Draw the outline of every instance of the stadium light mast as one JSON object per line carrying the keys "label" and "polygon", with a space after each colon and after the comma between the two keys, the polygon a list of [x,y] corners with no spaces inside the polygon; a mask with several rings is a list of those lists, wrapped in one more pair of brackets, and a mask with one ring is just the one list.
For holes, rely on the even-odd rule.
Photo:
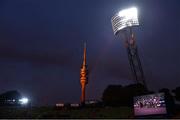
{"label": "stadium light mast", "polygon": [[125,46],[127,50],[129,62],[134,79],[138,82],[136,83],[140,83],[142,84],[147,88],[145,81],[145,79],[143,71],[140,60],[138,53],[138,51],[136,43],[134,34],[132,28],[136,26],[139,26],[138,15],[138,11],[136,7],[131,7],[133,8],[130,8],[122,10],[113,16],[111,20],[113,31],[115,35],[119,36],[119,35],[124,38],[125,42]]}

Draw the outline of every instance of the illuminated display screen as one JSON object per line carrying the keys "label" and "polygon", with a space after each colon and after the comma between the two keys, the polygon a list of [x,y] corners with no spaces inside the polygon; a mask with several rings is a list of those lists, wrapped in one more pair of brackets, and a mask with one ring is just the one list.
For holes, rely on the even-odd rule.
{"label": "illuminated display screen", "polygon": [[137,9],[133,7],[133,8],[126,9],[121,11],[113,16],[111,20],[114,33],[116,35],[118,31],[119,31],[127,27],[135,26],[139,25],[138,16]]}
{"label": "illuminated display screen", "polygon": [[162,114],[166,114],[167,113],[166,108],[165,98],[164,93],[157,93],[159,94],[155,94],[140,96],[134,97],[134,115],[137,116],[152,115]]}

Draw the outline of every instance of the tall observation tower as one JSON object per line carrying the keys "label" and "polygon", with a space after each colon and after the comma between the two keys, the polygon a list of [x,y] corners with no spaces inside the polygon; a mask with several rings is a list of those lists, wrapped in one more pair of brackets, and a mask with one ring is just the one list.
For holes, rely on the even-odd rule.
{"label": "tall observation tower", "polygon": [[86,86],[88,83],[88,75],[87,77],[88,73],[88,72],[86,60],[86,44],[85,42],[84,47],[83,62],[80,72],[80,76],[81,90],[81,104],[84,105],[85,103],[85,90]]}
{"label": "tall observation tower", "polygon": [[139,26],[138,15],[138,13],[137,8],[133,7],[131,8],[122,10],[113,16],[111,20],[112,24],[112,27],[115,35],[122,37],[125,42],[125,46],[127,50],[129,62],[130,64],[131,70],[133,74],[134,79],[138,82],[136,83],[140,83],[142,84],[147,88],[145,81],[145,79],[143,71],[140,60],[138,53],[138,51],[134,34],[132,29],[136,26]]}

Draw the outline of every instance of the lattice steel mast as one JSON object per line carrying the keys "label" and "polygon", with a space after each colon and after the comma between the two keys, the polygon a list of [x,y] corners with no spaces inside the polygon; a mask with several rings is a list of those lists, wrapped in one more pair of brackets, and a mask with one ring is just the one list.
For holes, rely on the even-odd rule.
{"label": "lattice steel mast", "polygon": [[126,9],[121,11],[113,16],[111,20],[113,29],[115,35],[119,35],[121,34],[125,36],[125,45],[127,50],[129,62],[134,79],[138,82],[136,83],[140,83],[142,84],[147,88],[145,81],[144,73],[142,67],[140,59],[138,53],[138,51],[134,34],[132,30],[133,26],[138,26],[139,24],[137,13],[137,9],[134,7],[132,8]]}

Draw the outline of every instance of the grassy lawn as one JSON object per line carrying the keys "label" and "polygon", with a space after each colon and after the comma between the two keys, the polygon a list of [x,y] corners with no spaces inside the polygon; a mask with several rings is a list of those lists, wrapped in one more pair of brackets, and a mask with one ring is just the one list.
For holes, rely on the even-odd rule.
{"label": "grassy lawn", "polygon": [[96,108],[88,108],[70,109],[59,109],[59,110],[52,107],[35,107],[31,108],[9,107],[1,107],[0,110],[0,118],[132,118],[133,116],[132,109],[131,109],[128,107],[114,107]]}

